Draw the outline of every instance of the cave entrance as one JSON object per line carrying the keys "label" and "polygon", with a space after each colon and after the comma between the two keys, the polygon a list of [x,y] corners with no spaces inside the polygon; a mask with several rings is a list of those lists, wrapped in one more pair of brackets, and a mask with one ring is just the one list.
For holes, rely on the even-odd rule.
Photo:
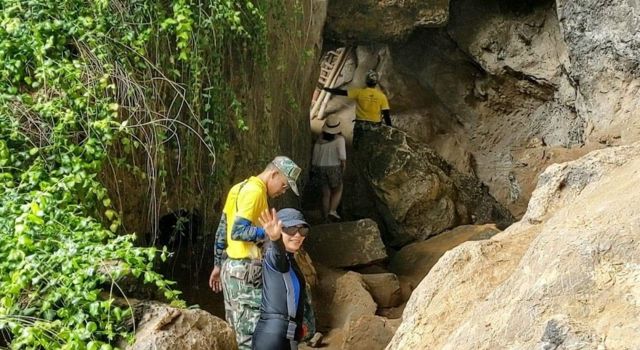
{"label": "cave entrance", "polygon": [[159,221],[159,233],[156,245],[161,248],[165,245],[172,254],[165,262],[160,264],[160,272],[168,278],[177,282],[176,289],[183,291],[182,298],[190,305],[199,305],[201,309],[205,310],[216,316],[224,319],[224,305],[222,293],[215,294],[208,286],[209,274],[213,266],[213,245],[211,235],[205,235],[202,216],[196,211],[181,209],[162,216]]}

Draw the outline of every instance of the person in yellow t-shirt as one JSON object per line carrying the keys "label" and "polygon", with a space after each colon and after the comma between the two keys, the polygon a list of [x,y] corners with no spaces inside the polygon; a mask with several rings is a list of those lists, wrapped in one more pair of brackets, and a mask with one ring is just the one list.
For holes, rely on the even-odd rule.
{"label": "person in yellow t-shirt", "polygon": [[356,88],[345,90],[334,88],[323,88],[323,90],[336,95],[346,96],[356,101],[356,113],[353,137],[353,142],[355,147],[357,141],[366,130],[370,130],[380,125],[383,118],[386,125],[391,126],[390,110],[388,100],[385,94],[377,87],[378,83],[378,75],[375,71],[371,70],[367,72],[365,82],[367,87],[363,88]]}
{"label": "person in yellow t-shirt", "polygon": [[289,188],[297,195],[299,195],[296,182],[302,170],[290,158],[278,156],[257,176],[253,176],[233,186],[228,193],[215,238],[214,267],[208,283],[214,292],[224,291],[225,317],[235,332],[239,349],[251,349],[251,338],[259,317],[262,292],[262,256],[259,244],[265,240],[265,230],[259,226],[259,218],[262,212],[268,208],[268,199],[280,196]]}

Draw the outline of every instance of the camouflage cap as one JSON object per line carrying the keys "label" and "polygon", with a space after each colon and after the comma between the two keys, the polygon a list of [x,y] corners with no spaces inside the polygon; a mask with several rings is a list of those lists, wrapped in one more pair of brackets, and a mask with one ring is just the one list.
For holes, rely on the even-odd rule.
{"label": "camouflage cap", "polygon": [[296,164],[289,158],[284,156],[277,156],[272,162],[280,171],[280,172],[284,174],[288,181],[289,186],[296,195],[300,195],[299,194],[296,182],[301,172],[301,168]]}

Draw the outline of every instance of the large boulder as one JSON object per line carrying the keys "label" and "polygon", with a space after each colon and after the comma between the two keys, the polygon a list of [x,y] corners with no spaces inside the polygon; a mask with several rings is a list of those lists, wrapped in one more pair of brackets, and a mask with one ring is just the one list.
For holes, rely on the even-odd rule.
{"label": "large boulder", "polygon": [[487,239],[501,231],[492,224],[484,225],[466,225],[460,226],[424,241],[413,243],[406,246],[399,250],[390,260],[389,269],[400,277],[409,284],[409,288],[414,289],[431,269],[446,252],[467,241]]}
{"label": "large boulder", "polygon": [[465,243],[444,255],[413,293],[403,314],[403,322],[387,349],[429,348],[440,349],[503,349],[507,348],[548,349],[624,349],[637,347],[640,328],[640,299],[640,240],[636,239],[640,228],[640,148],[638,143],[631,146],[595,151],[576,161],[551,167],[542,175],[525,219],[488,240]]}
{"label": "large boulder", "polygon": [[306,249],[312,257],[314,261],[329,267],[349,267],[369,264],[386,258],[387,256],[384,245],[381,239],[380,232],[376,223],[369,219],[355,221],[320,225],[312,227],[311,232],[305,242]]}
{"label": "large boulder", "polygon": [[449,0],[406,0],[402,1],[390,0],[353,0],[351,1],[330,1],[327,16],[327,23],[326,30],[332,37],[343,40],[351,40],[368,42],[395,41],[402,40],[416,28],[423,27],[437,27],[445,25],[448,19],[449,9]]}
{"label": "large boulder", "polygon": [[392,273],[378,273],[374,274],[363,274],[362,278],[369,292],[379,308],[390,308],[399,306],[403,302],[402,297],[402,293],[398,277]]}
{"label": "large boulder", "polygon": [[319,265],[318,268],[320,284],[317,293],[318,296],[317,305],[323,305],[317,308],[317,316],[320,327],[334,329],[341,328],[350,322],[364,316],[371,316],[375,315],[377,306],[369,293],[363,280],[360,274],[351,271],[347,272],[326,268]]}
{"label": "large boulder", "polygon": [[366,132],[359,141],[358,148],[355,153],[356,160],[361,176],[370,183],[376,195],[389,237],[388,241],[393,246],[402,245],[415,240],[422,240],[459,225],[473,223],[496,223],[500,227],[507,227],[513,220],[512,215],[488,193],[488,189],[475,177],[463,174],[455,169],[430,148],[397,129],[384,126],[374,131]]}
{"label": "large boulder", "polygon": [[399,324],[399,320],[391,320],[378,316],[366,315],[350,322],[345,328],[343,341],[341,345],[341,350],[383,350],[392,338]]}
{"label": "large boulder", "polygon": [[178,309],[165,304],[150,302],[145,302],[137,306],[140,321],[137,325],[134,344],[125,347],[129,350],[186,350],[190,349],[231,350],[237,349],[237,345],[234,332],[226,322],[202,310],[194,309]]}
{"label": "large boulder", "polygon": [[362,316],[371,315],[375,314],[377,306],[373,299],[367,290],[361,275],[350,271],[345,274],[336,280],[336,287],[333,299],[334,325],[337,326],[341,324],[343,325]]}

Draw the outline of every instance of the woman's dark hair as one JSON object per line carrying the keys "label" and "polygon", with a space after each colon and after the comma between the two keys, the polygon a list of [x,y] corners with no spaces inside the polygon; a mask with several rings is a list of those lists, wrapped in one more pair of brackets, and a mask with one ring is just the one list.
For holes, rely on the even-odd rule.
{"label": "woman's dark hair", "polygon": [[335,134],[331,134],[326,132],[323,132],[322,135],[322,137],[324,140],[331,141],[335,139]]}

